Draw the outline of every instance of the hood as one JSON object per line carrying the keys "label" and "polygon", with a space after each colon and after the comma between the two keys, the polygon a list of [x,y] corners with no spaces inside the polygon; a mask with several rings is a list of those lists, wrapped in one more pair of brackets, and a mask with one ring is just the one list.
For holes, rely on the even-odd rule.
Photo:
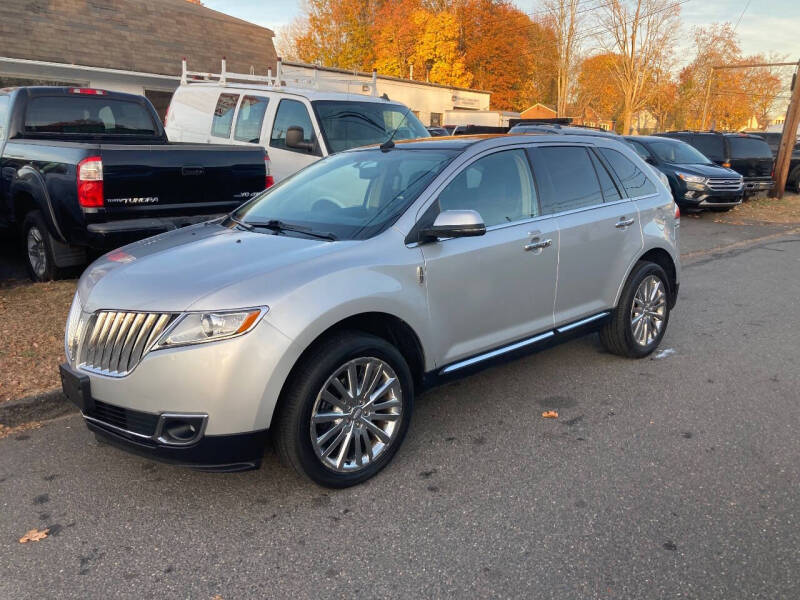
{"label": "hood", "polygon": [[[334,252],[358,242],[334,242],[260,232],[245,231],[238,227],[228,228],[214,222],[191,226],[143,240],[108,253],[93,263],[82,276],[78,290],[85,311],[91,312],[101,309],[178,312],[194,308],[205,309],[210,307],[196,306],[202,299],[223,289],[257,277],[264,277],[286,267],[292,267]],[[216,310],[240,308],[264,304],[266,299],[241,298],[242,304],[235,306],[214,306]]]}
{"label": "hood", "polygon": [[694,164],[679,164],[667,163],[670,167],[676,171],[680,171],[695,175],[711,178],[739,178],[740,174],[733,170],[716,165]]}

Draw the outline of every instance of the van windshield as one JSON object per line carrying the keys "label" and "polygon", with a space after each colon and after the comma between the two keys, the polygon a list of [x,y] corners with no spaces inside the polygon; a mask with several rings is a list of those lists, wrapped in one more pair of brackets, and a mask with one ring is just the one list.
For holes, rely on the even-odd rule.
{"label": "van windshield", "polygon": [[366,239],[375,235],[394,223],[459,152],[455,150],[403,149],[399,147],[385,153],[377,149],[362,150],[334,155],[312,164],[246,204],[232,214],[233,219],[255,230],[283,229],[293,235],[303,235],[304,230],[312,238],[332,233],[331,239]]}
{"label": "van windshield", "polygon": [[379,144],[387,140],[393,131],[397,129],[394,139],[399,140],[430,137],[429,133],[416,116],[403,105],[378,102],[343,101],[312,101],[323,135],[330,153],[338,152],[366,145]]}

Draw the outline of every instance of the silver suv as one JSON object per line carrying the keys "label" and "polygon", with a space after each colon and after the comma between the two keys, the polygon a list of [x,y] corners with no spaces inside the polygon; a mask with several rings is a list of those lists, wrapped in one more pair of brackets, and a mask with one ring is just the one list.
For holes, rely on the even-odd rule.
{"label": "silver suv", "polygon": [[646,357],[661,343],[679,289],[678,213],[669,191],[627,145],[609,137],[542,135],[428,139],[347,151],[315,163],[221,219],[156,236],[105,255],[83,273],[65,331],[68,362],[60,368],[67,396],[80,406],[88,427],[104,440],[156,459],[209,470],[237,470],[259,466],[269,431],[282,459],[317,483],[333,487],[351,486],[376,474],[396,453],[409,427],[415,394],[436,383],[581,333],[596,331],[609,351],[628,357]]}

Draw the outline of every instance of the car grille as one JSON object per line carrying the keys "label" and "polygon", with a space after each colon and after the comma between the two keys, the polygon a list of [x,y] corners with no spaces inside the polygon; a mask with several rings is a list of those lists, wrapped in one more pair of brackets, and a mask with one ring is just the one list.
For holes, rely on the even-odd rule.
{"label": "car grille", "polygon": [[80,355],[79,365],[83,369],[110,376],[124,376],[135,368],[143,356],[159,338],[164,331],[175,319],[175,315],[168,313],[153,313],[131,312],[101,311],[92,317],[84,334]]}
{"label": "car grille", "polygon": [[738,191],[742,189],[742,179],[726,178],[710,178],[707,183],[707,186],[714,191]]}
{"label": "car grille", "polygon": [[155,434],[159,418],[159,415],[123,408],[95,400],[93,409],[84,414],[93,419],[120,429],[143,436],[151,437]]}

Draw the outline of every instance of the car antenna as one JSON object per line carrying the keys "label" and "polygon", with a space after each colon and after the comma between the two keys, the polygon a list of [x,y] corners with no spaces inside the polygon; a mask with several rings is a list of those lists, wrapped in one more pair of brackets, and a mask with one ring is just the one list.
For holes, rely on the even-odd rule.
{"label": "car antenna", "polygon": [[412,111],[408,107],[406,111],[398,125],[392,132],[388,139],[379,146],[382,151],[387,151],[395,147],[395,143],[393,142],[393,138],[402,126],[407,118],[408,114]]}

